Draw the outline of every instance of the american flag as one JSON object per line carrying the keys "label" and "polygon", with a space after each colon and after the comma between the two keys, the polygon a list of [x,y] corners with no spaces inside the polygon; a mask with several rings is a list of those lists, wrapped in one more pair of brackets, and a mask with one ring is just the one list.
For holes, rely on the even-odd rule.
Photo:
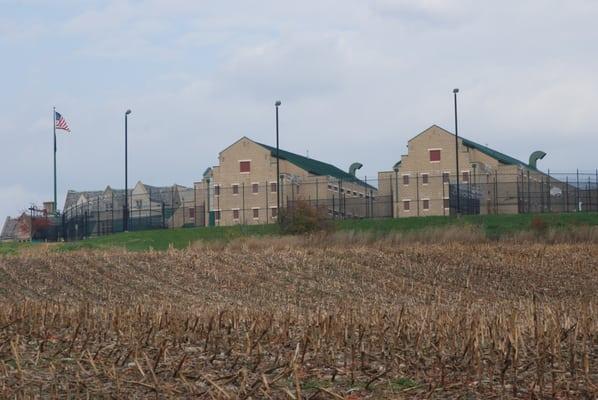
{"label": "american flag", "polygon": [[71,132],[68,124],[64,118],[60,113],[56,112],[55,113],[55,125],[56,129],[59,129],[64,130],[68,132]]}

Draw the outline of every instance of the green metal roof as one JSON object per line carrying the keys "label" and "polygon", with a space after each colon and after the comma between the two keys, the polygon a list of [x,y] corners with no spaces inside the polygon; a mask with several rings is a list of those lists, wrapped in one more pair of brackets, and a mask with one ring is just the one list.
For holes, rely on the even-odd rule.
{"label": "green metal roof", "polygon": [[[333,165],[313,159],[302,156],[294,153],[279,149],[279,157],[290,162],[312,174],[320,176],[331,176],[344,181],[355,182],[368,187],[373,190],[377,190],[376,188]],[[270,151],[272,156],[276,158],[276,149],[277,148],[260,143],[256,143]]]}
{"label": "green metal roof", "polygon": [[461,137],[463,145],[468,147],[473,148],[491,157],[496,159],[500,162],[504,164],[511,165],[519,165],[528,168],[533,169],[528,164],[509,156],[505,154],[467,139]]}

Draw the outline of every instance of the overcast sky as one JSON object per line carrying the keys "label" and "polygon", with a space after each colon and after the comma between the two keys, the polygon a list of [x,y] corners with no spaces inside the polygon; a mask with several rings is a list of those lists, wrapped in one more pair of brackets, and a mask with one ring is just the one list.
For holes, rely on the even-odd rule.
{"label": "overcast sky", "polygon": [[52,105],[66,117],[73,133],[58,135],[59,208],[68,189],[85,190],[124,186],[124,110],[131,108],[129,131],[129,182],[140,180],[153,185],[193,184],[207,167],[217,164],[217,153],[243,135],[265,143],[275,143],[274,100],[281,99],[281,147],[347,168],[355,160],[365,164],[359,174],[373,178],[379,170],[388,170],[405,153],[407,140],[434,123],[453,131],[452,88],[460,87],[460,134],[525,161],[534,149],[549,153],[538,165],[551,171],[595,170],[598,145],[598,2],[571,0],[464,1],[452,0],[306,0],[302,1],[98,0],[0,0],[1,95],[0,100],[0,220],[36,203],[52,199]]}

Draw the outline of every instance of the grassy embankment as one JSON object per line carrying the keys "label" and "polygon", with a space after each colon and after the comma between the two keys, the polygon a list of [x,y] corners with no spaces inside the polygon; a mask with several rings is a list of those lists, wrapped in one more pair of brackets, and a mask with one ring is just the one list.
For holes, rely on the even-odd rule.
{"label": "grassy embankment", "polygon": [[[563,214],[480,215],[463,216],[459,218],[438,216],[395,219],[371,219],[338,221],[334,223],[337,232],[350,232],[367,234],[371,237],[382,237],[393,235],[425,234],[429,232],[440,232],[450,229],[454,232],[462,228],[479,233],[482,238],[497,239],[532,231],[534,219],[541,220],[546,230],[565,232],[598,226],[598,213],[567,213]],[[220,241],[227,242],[237,238],[279,235],[276,224],[226,227],[205,227],[139,231],[103,236],[76,242],[52,244],[57,250],[100,249],[115,247],[124,247],[133,251],[141,251],[151,249],[164,250],[170,247],[183,248],[194,242],[201,241]],[[31,247],[31,243],[0,243],[0,255],[13,253]]]}

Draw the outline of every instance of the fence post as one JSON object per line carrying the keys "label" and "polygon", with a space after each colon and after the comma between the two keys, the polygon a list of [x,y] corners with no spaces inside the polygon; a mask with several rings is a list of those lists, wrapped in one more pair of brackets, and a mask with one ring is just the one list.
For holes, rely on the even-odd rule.
{"label": "fence post", "polygon": [[540,191],[540,212],[543,213],[544,211],[544,178],[545,177],[541,176]]}
{"label": "fence post", "polygon": [[420,216],[420,209],[419,190],[419,172],[416,172],[416,196],[417,212],[417,216]]}
{"label": "fence post", "polygon": [[98,195],[97,200],[97,219],[96,223],[97,229],[96,227],[97,235],[98,236],[100,236],[100,198]]}
{"label": "fence post", "polygon": [[243,217],[243,225],[246,225],[246,221],[245,206],[245,186],[243,181],[242,184],[242,199]]}
{"label": "fence post", "polygon": [[569,190],[568,176],[566,176],[565,179],[566,179],[565,192],[565,206],[566,208],[565,212],[569,212],[569,193],[568,188]]}
{"label": "fence post", "polygon": [[367,176],[365,176],[364,179],[364,193],[365,211],[365,218],[368,218],[369,214],[368,199],[367,178]]}
{"label": "fence post", "polygon": [[596,200],[597,208],[597,212],[598,210],[598,169],[596,169],[596,173],[595,184],[597,198]]}
{"label": "fence post", "polygon": [[550,169],[548,169],[547,173],[548,187],[547,200],[548,212],[550,213],[552,212],[551,201],[551,180]]}
{"label": "fence post", "polygon": [[335,217],[335,196],[333,193],[332,198],[332,218],[334,221]]}
{"label": "fence post", "polygon": [[[443,212],[443,216],[446,216],[446,212],[445,203],[444,205],[446,195],[445,190],[444,174],[445,173],[441,172],[441,177],[442,195],[442,201],[441,199],[442,204],[441,204]],[[450,200],[449,202],[449,207],[450,205]]]}
{"label": "fence post", "polygon": [[[269,210],[269,203],[268,199],[269,195],[268,190],[268,183],[266,180],[265,188],[265,192],[264,190],[265,195],[266,209],[266,224],[269,224],[269,221],[271,217]],[[258,184],[258,192],[259,190],[259,182]]]}
{"label": "fence post", "polygon": [[580,207],[579,184],[579,169],[577,169],[576,172],[576,212],[579,212],[581,207]]}
{"label": "fence post", "polygon": [[316,209],[318,209],[319,205],[319,188],[318,179],[316,176],[315,182],[316,188],[315,192],[316,196]]}

